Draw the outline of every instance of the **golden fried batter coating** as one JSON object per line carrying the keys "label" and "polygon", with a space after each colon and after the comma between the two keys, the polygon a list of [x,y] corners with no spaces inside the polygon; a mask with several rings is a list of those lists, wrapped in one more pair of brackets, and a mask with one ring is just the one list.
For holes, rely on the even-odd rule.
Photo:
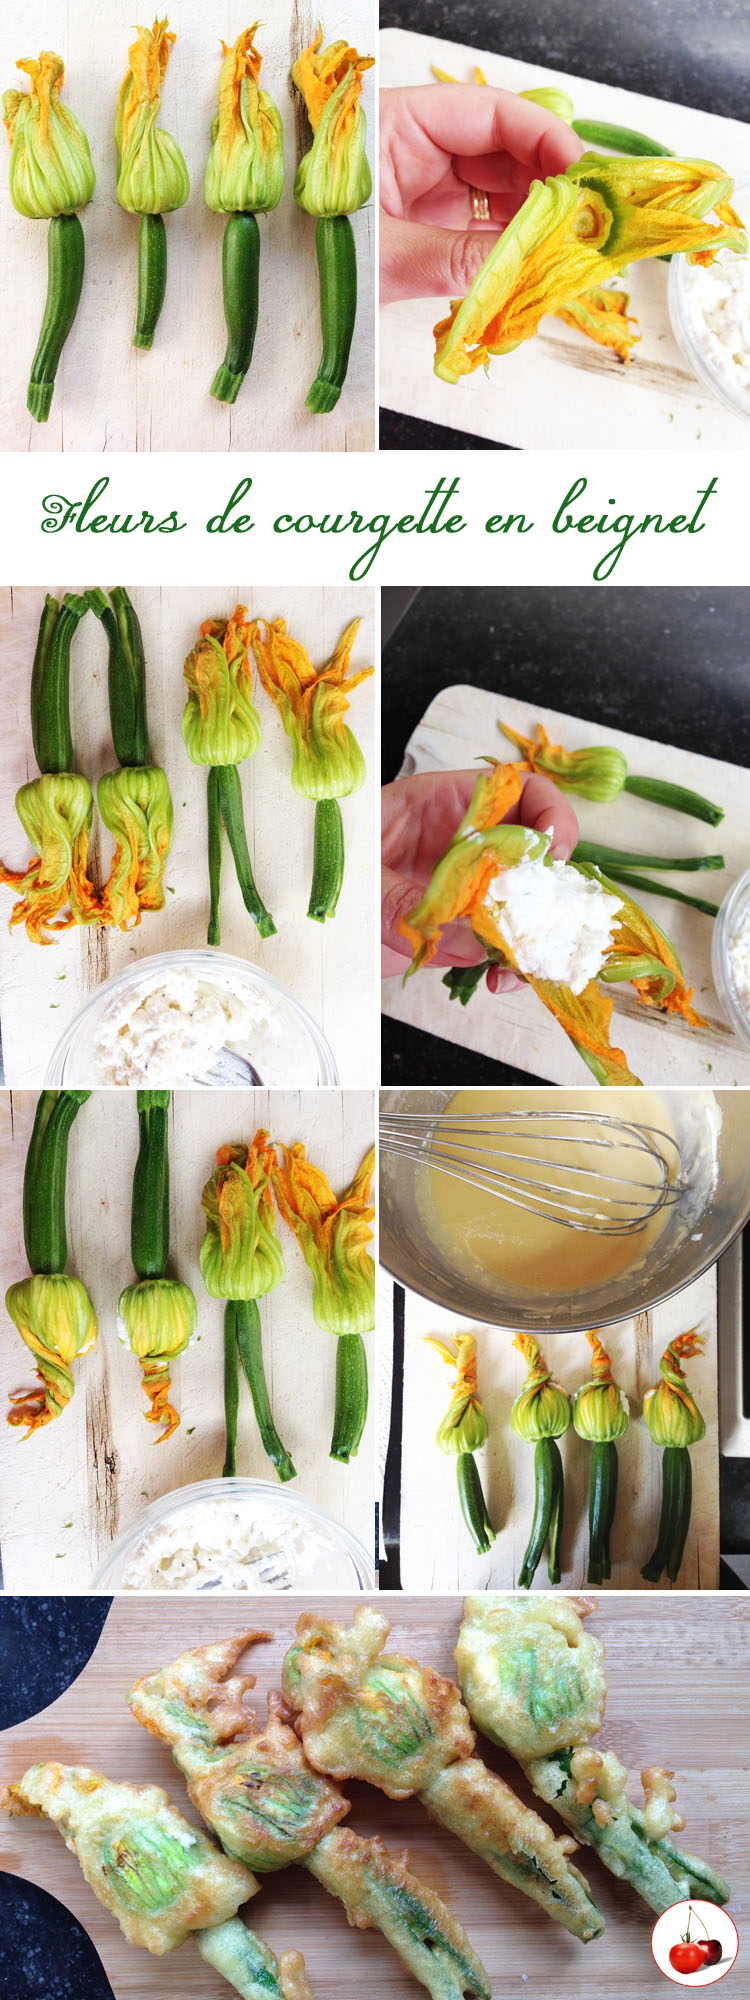
{"label": "golden fried batter coating", "polygon": [[394,1799],[406,1798],[423,1787],[447,1763],[471,1754],[476,1739],[458,1689],[451,1681],[403,1656],[382,1652],[391,1627],[382,1614],[370,1605],[357,1608],[351,1628],[304,1614],[297,1622],[297,1640],[286,1655],[283,1680],[285,1710],[293,1719],[311,1764],[338,1780],[357,1776],[378,1786]]}
{"label": "golden fried batter coating", "polygon": [[343,1900],[350,1925],[361,1929],[380,1928],[388,1937],[402,1962],[437,2000],[491,2000],[488,1977],[461,1927],[436,1894],[407,1872],[407,1856],[394,1857],[379,1838],[363,1840],[348,1829],[339,1829],[325,1839],[306,1865],[324,1887]]}
{"label": "golden fried batter coating", "polygon": [[601,1727],[606,1697],[603,1644],[584,1630],[582,1620],[594,1608],[586,1599],[539,1595],[528,1597],[489,1594],[464,1599],[464,1616],[455,1654],[460,1685],[471,1715],[487,1737],[523,1760],[587,1742]]}

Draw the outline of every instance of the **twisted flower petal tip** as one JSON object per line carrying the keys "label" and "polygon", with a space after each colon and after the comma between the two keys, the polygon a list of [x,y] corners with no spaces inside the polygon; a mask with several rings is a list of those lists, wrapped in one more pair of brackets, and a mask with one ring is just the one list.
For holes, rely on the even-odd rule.
{"label": "twisted flower petal tip", "polygon": [[613,1442],[626,1432],[629,1420],[627,1401],[613,1379],[610,1357],[605,1351],[596,1331],[589,1331],[586,1336],[592,1348],[592,1379],[578,1389],[573,1399],[573,1423],[578,1436],[591,1443]]}
{"label": "twisted flower petal tip", "polygon": [[129,68],[120,87],[115,120],[115,140],[118,158],[117,198],[121,206],[130,213],[156,215],[178,209],[187,201],[190,189],[189,174],[182,152],[174,139],[158,127],[162,88],[171,51],[176,39],[165,19],[155,21],[151,30],[141,26],[129,51]]}
{"label": "twisted flower petal tip", "polygon": [[305,103],[313,133],[313,145],[301,161],[295,177],[294,199],[305,212],[317,217],[330,217],[353,213],[369,200],[372,190],[372,178],[365,152],[367,123],[360,101],[363,73],[374,64],[374,58],[361,56],[343,40],[321,47],[323,29],[319,28],[314,43],[302,53],[292,67],[292,78]]}
{"label": "twisted flower petal tip", "polygon": [[258,23],[243,32],[231,47],[221,42],[224,58],[219,79],[218,110],[211,127],[212,146],[205,173],[204,196],[208,208],[217,213],[243,212],[253,214],[274,210],[283,191],[284,173],[283,125],[280,112],[267,91],[259,86],[262,59],[254,43]]}
{"label": "twisted flower petal tip", "polygon": [[734,181],[712,162],[668,158],[605,158],[588,153],[561,175],[533,182],[523,206],[493,248],[465,298],[452,304],[451,313],[435,327],[435,374],[450,384],[535,335],[543,315],[569,309],[632,261],[684,252],[690,261],[710,263],[719,250],[747,251],[747,235],[729,203]]}
{"label": "twisted flower petal tip", "polygon": [[195,1297],[187,1284],[161,1277],[141,1281],[126,1288],[120,1296],[118,1310],[131,1350],[140,1359],[144,1386],[151,1406],[146,1413],[147,1421],[165,1425],[158,1442],[165,1441],[179,1425],[179,1416],[169,1400],[171,1382],[170,1363],[187,1348],[197,1329],[197,1307]]}
{"label": "twisted flower petal tip", "polygon": [[460,1455],[478,1450],[486,1441],[488,1432],[486,1417],[478,1387],[476,1337],[470,1334],[459,1334],[451,1345],[434,1337],[425,1337],[425,1344],[432,1346],[454,1373],[453,1392],[448,1410],[436,1433],[436,1442],[446,1454]]}
{"label": "twisted flower petal tip", "polygon": [[355,738],[343,719],[349,708],[349,693],[375,671],[371,665],[350,671],[351,654],[361,620],[354,619],[343,633],[329,661],[319,671],[314,668],[304,647],[289,635],[283,617],[270,622],[255,621],[251,628],[251,641],[262,685],[276,706],[293,750],[292,785],[299,794],[316,800],[345,797],[362,787],[366,774],[365,760]]}
{"label": "twisted flower petal tip", "polygon": [[375,1210],[370,1197],[376,1150],[370,1147],[349,1187],[337,1201],[326,1175],[307,1160],[302,1142],[280,1149],[281,1160],[274,1154],[272,1166],[272,1183],[277,1205],[296,1238],[313,1278],[313,1311],[316,1324],[323,1330],[338,1334],[365,1333],[375,1325],[375,1267],[369,1251]]}
{"label": "twisted flower petal tip", "polygon": [[185,660],[184,675],[189,693],[182,721],[182,733],[188,753],[194,763],[221,766],[235,765],[256,753],[262,742],[261,722],[253,700],[253,681],[250,647],[251,626],[244,606],[238,604],[229,620],[208,619],[201,625],[198,641]]}
{"label": "twisted flower petal tip", "polygon": [[95,1311],[84,1285],[79,1279],[64,1274],[36,1275],[11,1285],[6,1294],[7,1311],[37,1363],[39,1387],[30,1391],[13,1391],[7,1421],[14,1426],[27,1425],[27,1436],[61,1414],[73,1395],[74,1387],[72,1364],[77,1357],[90,1351],[97,1339],[98,1329]]}
{"label": "twisted flower petal tip", "polygon": [[8,89],[3,96],[3,118],[11,144],[10,187],[12,202],[19,213],[30,219],[48,219],[74,213],[91,201],[95,186],[95,174],[87,137],[77,117],[59,102],[64,78],[64,59],[52,51],[42,51],[38,59],[20,59],[16,66],[30,77],[30,92]]}
{"label": "twisted flower petal tip", "polygon": [[203,1189],[201,1198],[207,1226],[200,1254],[200,1268],[207,1289],[213,1297],[236,1300],[258,1299],[281,1283],[285,1275],[285,1261],[276,1233],[271,1177],[275,1156],[266,1132],[258,1130],[250,1146],[224,1145],[217,1153],[217,1168]]}
{"label": "twisted flower petal tip", "polygon": [[661,1382],[644,1397],[643,1414],[654,1443],[662,1447],[683,1448],[700,1441],[706,1432],[705,1420],[687,1386],[682,1360],[703,1353],[705,1339],[692,1329],[670,1341],[660,1360]]}
{"label": "twisted flower petal tip", "polygon": [[571,1420],[570,1398],[562,1387],[553,1381],[538,1344],[533,1336],[520,1332],[514,1336],[513,1345],[523,1356],[528,1366],[527,1379],[511,1410],[511,1425],[517,1435],[531,1441],[561,1437],[569,1427]]}
{"label": "twisted flower petal tip", "polygon": [[25,870],[13,871],[0,862],[0,881],[16,890],[20,898],[10,914],[11,929],[24,922],[30,941],[43,944],[51,943],[55,934],[75,923],[88,924],[101,922],[99,899],[87,875],[88,846],[93,814],[93,797],[86,777],[72,773],[47,773],[23,786],[16,796],[16,812],[35,853]]}

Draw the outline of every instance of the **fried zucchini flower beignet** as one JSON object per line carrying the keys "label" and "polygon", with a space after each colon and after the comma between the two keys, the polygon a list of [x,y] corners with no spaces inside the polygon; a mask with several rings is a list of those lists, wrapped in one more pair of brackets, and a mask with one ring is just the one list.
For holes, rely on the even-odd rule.
{"label": "fried zucchini flower beignet", "polygon": [[596,1751],[588,1740],[602,1725],[606,1692],[603,1644],[584,1631],[582,1620],[596,1607],[585,1598],[467,1596],[456,1652],[460,1684],[472,1716],[484,1733],[517,1757],[536,1794],[555,1809],[581,1842],[591,1845],[614,1876],[628,1880],[650,1907],[660,1913],[677,1901],[697,1897],[723,1904],[730,1888],[706,1863],[678,1849],[670,1836],[686,1824],[674,1806],[673,1772],[652,1766],[641,1772],[645,1803],[641,1810],[626,1796],[628,1772],[612,1751]]}
{"label": "fried zucchini flower beignet", "polygon": [[244,1650],[270,1635],[253,1632],[225,1642],[183,1653],[173,1664],[138,1682],[128,1696],[129,1707],[142,1725],[170,1746],[176,1763],[187,1779],[190,1797],[227,1851],[263,1874],[299,1862],[344,1904],[349,1923],[360,1929],[379,1928],[412,1974],[439,2000],[491,2000],[488,1977],[459,1924],[434,1893],[419,1883],[379,1840],[365,1840],[337,1824],[350,1811],[349,1802],[333,1784],[313,1770],[295,1733],[281,1718],[281,1697],[269,1696],[267,1725],[261,1731],[242,1697],[255,1683],[253,1675],[229,1676]]}
{"label": "fried zucchini flower beignet", "polygon": [[2,1799],[10,1811],[48,1817],[57,1827],[98,1900],[114,1915],[128,1940],[161,1957],[178,1946],[193,1932],[202,1955],[248,2000],[313,2000],[300,1953],[284,1954],[280,1962],[236,1916],[237,1909],[259,1890],[255,1876],[237,1860],[229,1859],[179,1813],[161,1788],[115,1782],[88,1768],[44,1763],[31,1767]]}
{"label": "fried zucchini flower beignet", "polygon": [[351,1629],[304,1614],[298,1621],[296,1643],[289,1649],[284,1666],[284,1702],[312,1765],[331,1776],[363,1778],[397,1799],[416,1795],[429,1812],[483,1859],[497,1875],[522,1890],[580,1939],[599,1935],[604,1923],[583,1878],[568,1859],[576,1843],[556,1839],[547,1825],[519,1801],[509,1787],[472,1754],[476,1737],[457,1687],[446,1678],[408,1658],[383,1652],[390,1629],[388,1621],[372,1606],[358,1608]]}

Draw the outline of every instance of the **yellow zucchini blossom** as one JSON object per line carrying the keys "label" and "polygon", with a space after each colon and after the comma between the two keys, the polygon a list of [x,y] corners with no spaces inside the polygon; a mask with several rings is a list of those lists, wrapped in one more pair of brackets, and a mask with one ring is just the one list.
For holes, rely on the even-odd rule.
{"label": "yellow zucchini blossom", "polygon": [[187,1348],[197,1328],[197,1307],[194,1295],[187,1284],[162,1277],[140,1281],[122,1291],[118,1304],[118,1314],[125,1328],[131,1351],[140,1359],[144,1386],[151,1406],[145,1413],[148,1422],[163,1423],[165,1427],[158,1442],[166,1440],[179,1425],[179,1416],[169,1400],[170,1363]]}
{"label": "yellow zucchini blossom", "polygon": [[523,1355],[528,1367],[527,1379],[511,1410],[511,1424],[516,1434],[529,1441],[561,1437],[569,1427],[571,1419],[570,1399],[564,1389],[553,1380],[537,1342],[531,1335],[519,1331],[514,1337],[513,1346]]}
{"label": "yellow zucchini blossom", "polygon": [[492,250],[464,300],[453,302],[450,315],[436,326],[435,374],[450,384],[533,336],[543,315],[565,309],[633,261],[685,252],[690,262],[710,263],[719,250],[747,251],[747,235],[729,203],[733,179],[711,162],[668,158],[605,158],[587,153],[563,174],[533,182],[526,200]]}
{"label": "yellow zucchini blossom", "polygon": [[295,178],[294,199],[304,211],[319,218],[351,214],[368,201],[372,191],[372,177],[365,153],[366,121],[360,102],[363,73],[374,64],[374,58],[362,57],[342,39],[321,49],[322,33],[320,26],[313,44],[302,53],[292,67],[292,80],[303,97],[314,136],[312,147],[299,164]]}
{"label": "yellow zucchini blossom", "polygon": [[76,923],[87,924],[101,922],[98,897],[86,874],[89,838],[93,812],[93,797],[86,777],[71,773],[48,773],[24,785],[16,795],[16,809],[23,829],[36,853],[24,870],[12,871],[0,862],[0,881],[17,891],[21,899],[11,911],[10,929],[24,922],[30,940],[44,945],[53,941],[51,935]]}
{"label": "yellow zucchini blossom", "polygon": [[229,620],[208,619],[201,624],[198,641],[185,660],[184,675],[189,693],[182,720],[182,735],[191,760],[197,764],[220,766],[235,765],[256,753],[262,742],[261,722],[253,700],[253,679],[249,645],[252,628],[243,605],[237,605]]}
{"label": "yellow zucchini blossom", "polygon": [[350,1186],[337,1201],[325,1174],[306,1159],[304,1144],[298,1142],[290,1148],[280,1148],[284,1158],[280,1165],[275,1153],[272,1160],[272,1185],[278,1208],[294,1234],[313,1278],[313,1316],[320,1329],[336,1334],[361,1334],[375,1327],[375,1267],[368,1250],[373,1234],[371,1226],[375,1211],[370,1196],[376,1149],[369,1148]]}
{"label": "yellow zucchini blossom", "polygon": [[684,1370],[681,1365],[683,1359],[702,1353],[705,1339],[693,1329],[672,1339],[661,1358],[659,1365],[662,1379],[657,1387],[647,1393],[644,1399],[643,1414],[654,1443],[661,1447],[683,1448],[702,1440],[706,1430],[705,1421],[694,1399],[687,1388]]}
{"label": "yellow zucchini blossom", "polygon": [[361,620],[357,619],[348,624],[327,664],[316,672],[303,646],[288,635],[283,617],[270,622],[255,621],[251,628],[251,641],[262,685],[276,706],[293,749],[292,786],[299,794],[316,800],[344,797],[359,789],[366,776],[366,765],[358,744],[343,719],[349,708],[349,693],[375,671],[371,665],[349,673],[350,656]]}
{"label": "yellow zucchini blossom", "polygon": [[537,723],[537,740],[526,736],[500,721],[497,728],[524,753],[518,768],[549,776],[561,791],[575,793],[597,802],[612,802],[622,791],[628,771],[627,761],[623,753],[614,746],[598,745],[571,752],[558,745],[552,745],[543,724]]}
{"label": "yellow zucchini blossom", "polygon": [[90,1351],[96,1343],[98,1329],[95,1311],[84,1285],[78,1278],[56,1274],[31,1276],[10,1286],[5,1301],[8,1312],[37,1365],[39,1388],[13,1392],[7,1420],[13,1426],[27,1425],[27,1436],[61,1414],[75,1391],[71,1364],[77,1357]]}
{"label": "yellow zucchini blossom", "polygon": [[[499,824],[521,795],[521,765],[498,765],[479,777],[465,818],[436,866],[419,905],[400,924],[401,933],[412,943],[414,957],[405,978],[433,956],[445,926],[464,917],[494,960],[509,966],[527,981],[570,1038],[600,1084],[639,1082],[630,1072],[623,1052],[609,1045],[612,1000],[600,992],[593,978],[579,995],[551,980],[521,973],[486,896],[498,873],[524,859],[539,860],[547,855],[550,838],[518,826]],[[598,884],[620,904],[609,945],[597,978],[608,984],[630,980],[640,1001],[666,1012],[679,1012],[690,1025],[704,1025],[691,1003],[692,989],[686,988],[679,959],[662,930],[593,864],[580,862],[566,864]]]}
{"label": "yellow zucchini blossom", "polygon": [[637,322],[628,315],[629,294],[622,290],[597,286],[590,289],[557,310],[555,316],[564,323],[583,333],[600,346],[612,348],[620,360],[628,361],[633,347],[641,337],[637,330]]}
{"label": "yellow zucchini blossom", "polygon": [[115,838],[115,853],[109,879],[101,894],[101,922],[125,930],[130,922],[138,926],[143,911],[160,911],[164,906],[165,897],[163,879],[165,862],[171,847],[173,832],[173,807],[166,774],[159,767],[138,766],[119,769],[99,778],[97,801],[102,821]]}
{"label": "yellow zucchini blossom", "polygon": [[91,201],[95,186],[95,174],[86,134],[75,115],[59,102],[64,76],[64,60],[52,51],[43,51],[37,59],[18,60],[16,67],[30,76],[30,92],[8,89],[3,96],[3,117],[11,144],[10,187],[12,201],[19,214],[31,219],[49,219],[73,213]]}
{"label": "yellow zucchini blossom", "polygon": [[573,1399],[573,1423],[578,1436],[591,1443],[612,1442],[624,1434],[628,1427],[629,1419],[627,1400],[613,1380],[610,1357],[605,1351],[596,1331],[592,1329],[586,1336],[592,1349],[592,1379],[577,1390]]}
{"label": "yellow zucchini blossom", "polygon": [[235,1300],[254,1300],[275,1288],[285,1277],[284,1257],[276,1233],[270,1175],[274,1157],[266,1131],[258,1130],[250,1146],[226,1144],[217,1151],[217,1169],[203,1188],[201,1199],[208,1226],[200,1252],[200,1266],[206,1288],[213,1297]]}
{"label": "yellow zucchini blossom", "polygon": [[211,125],[212,148],[206,168],[203,197],[210,210],[220,213],[247,212],[252,214],[273,210],[281,197],[284,178],[283,125],[280,112],[266,90],[259,87],[262,59],[254,44],[258,23],[243,32],[231,47],[222,42],[224,60],[219,78],[218,111]]}
{"label": "yellow zucchini blossom", "polygon": [[121,206],[130,213],[156,215],[178,209],[187,201],[190,189],[189,173],[181,151],[174,139],[158,127],[162,90],[170,54],[176,39],[165,19],[155,21],[151,31],[142,25],[136,29],[137,38],[129,51],[129,68],[120,87],[115,118],[115,138],[118,160],[117,198]]}
{"label": "yellow zucchini blossom", "polygon": [[451,1345],[435,1337],[426,1337],[425,1344],[430,1345],[455,1372],[452,1398],[447,1412],[436,1433],[436,1442],[446,1454],[460,1455],[478,1450],[486,1441],[488,1432],[486,1418],[478,1388],[476,1340],[472,1334],[459,1334]]}

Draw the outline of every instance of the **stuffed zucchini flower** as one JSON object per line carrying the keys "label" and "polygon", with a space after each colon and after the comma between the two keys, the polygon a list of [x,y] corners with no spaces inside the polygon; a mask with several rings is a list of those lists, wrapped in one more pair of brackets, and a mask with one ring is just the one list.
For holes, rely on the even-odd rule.
{"label": "stuffed zucchini flower", "polygon": [[366,121],[360,102],[363,73],[374,64],[374,58],[362,57],[342,39],[321,48],[323,29],[319,28],[314,43],[302,53],[292,67],[292,80],[303,97],[314,136],[313,145],[301,161],[295,177],[294,196],[298,205],[309,214],[321,218],[353,213],[369,200],[372,190],[372,177],[365,153]]}
{"label": "stuffed zucchini flower", "polygon": [[487,1553],[496,1537],[489,1515],[479,1473],[473,1454],[486,1443],[488,1432],[487,1421],[478,1386],[476,1340],[472,1334],[460,1334],[451,1345],[434,1337],[426,1337],[426,1341],[455,1373],[451,1402],[436,1434],[436,1443],[446,1454],[455,1456],[458,1490],[462,1513],[478,1553]]}
{"label": "stuffed zucchini flower", "polygon": [[10,928],[24,922],[30,940],[43,944],[52,942],[52,934],[78,923],[87,924],[101,921],[99,901],[86,873],[89,838],[93,813],[93,798],[87,779],[77,773],[47,773],[21,787],[16,797],[16,810],[25,833],[36,851],[27,868],[13,872],[0,863],[0,881],[17,891],[21,899],[11,911]]}
{"label": "stuffed zucchini flower", "polygon": [[368,1397],[367,1360],[362,1335],[375,1326],[375,1266],[369,1253],[375,1209],[370,1197],[376,1150],[370,1147],[349,1187],[337,1201],[326,1175],[307,1160],[303,1143],[296,1143],[290,1148],[280,1148],[282,1163],[273,1155],[272,1184],[277,1205],[296,1238],[313,1280],[313,1316],[318,1327],[337,1336],[336,1365],[336,1396],[331,1455],[345,1463],[356,1454],[366,1421]]}
{"label": "stuffed zucchini flower", "polygon": [[10,1285],[5,1300],[7,1311],[36,1362],[39,1384],[37,1389],[13,1392],[7,1421],[12,1425],[28,1425],[27,1436],[61,1414],[75,1391],[71,1364],[77,1357],[90,1351],[96,1343],[98,1329],[95,1311],[84,1285],[78,1278],[60,1274],[39,1274]]}
{"label": "stuffed zucchini flower", "polygon": [[170,1363],[187,1348],[197,1329],[197,1307],[194,1295],[186,1284],[163,1277],[143,1280],[124,1289],[118,1303],[118,1316],[125,1329],[129,1346],[141,1363],[144,1387],[151,1406],[145,1414],[148,1422],[165,1424],[159,1442],[166,1440],[179,1425],[179,1416],[169,1401]]}
{"label": "stuffed zucchini flower", "polygon": [[268,1144],[268,1134],[259,1130],[250,1146],[226,1145],[217,1151],[218,1168],[204,1187],[201,1198],[207,1227],[200,1255],[200,1266],[206,1288],[213,1297],[236,1300],[254,1300],[275,1288],[285,1277],[285,1263],[276,1232],[270,1173],[274,1155]]}
{"label": "stuffed zucchini flower", "polygon": [[189,694],[182,721],[182,733],[189,756],[195,764],[218,766],[235,765],[256,753],[262,743],[262,729],[253,698],[253,679],[249,645],[253,629],[243,605],[237,605],[229,620],[207,619],[201,625],[198,640],[186,659],[183,672]]}
{"label": "stuffed zucchini flower", "polygon": [[10,189],[12,201],[18,212],[29,219],[48,219],[70,215],[90,202],[95,188],[95,175],[87,137],[77,117],[59,101],[65,73],[63,59],[52,51],[43,51],[37,59],[21,59],[15,66],[30,77],[30,92],[8,89],[3,95],[3,118],[11,144]]}
{"label": "stuffed zucchini flower", "polygon": [[254,43],[258,22],[242,33],[231,47],[222,42],[224,59],[219,79],[218,110],[211,127],[212,146],[206,169],[203,193],[207,207],[217,213],[247,212],[252,214],[274,210],[282,194],[284,177],[283,129],[281,114],[267,91],[259,86],[262,58]]}
{"label": "stuffed zucchini flower", "polygon": [[521,1352],[527,1364],[527,1379],[511,1410],[511,1426],[518,1436],[534,1443],[535,1503],[531,1533],[518,1578],[518,1587],[530,1589],[546,1543],[549,1582],[558,1584],[561,1576],[560,1551],[564,1513],[564,1472],[557,1440],[567,1431],[571,1421],[571,1403],[566,1391],[553,1380],[537,1342],[531,1335],[519,1332],[514,1337],[513,1346]]}
{"label": "stuffed zucchini flower", "polygon": [[605,158],[589,153],[561,174],[532,184],[525,203],[493,248],[464,301],[453,302],[450,315],[436,326],[435,374],[450,384],[533,336],[543,315],[566,309],[635,260],[686,252],[690,262],[710,263],[719,250],[747,251],[747,235],[729,202],[733,181],[711,162],[667,158]]}
{"label": "stuffed zucchini flower", "polygon": [[115,853],[109,879],[102,893],[101,921],[125,930],[131,921],[138,926],[143,911],[158,911],[164,907],[164,866],[171,846],[173,833],[173,807],[166,774],[158,767],[127,767],[102,775],[98,784],[97,799],[102,821],[115,838]]}

